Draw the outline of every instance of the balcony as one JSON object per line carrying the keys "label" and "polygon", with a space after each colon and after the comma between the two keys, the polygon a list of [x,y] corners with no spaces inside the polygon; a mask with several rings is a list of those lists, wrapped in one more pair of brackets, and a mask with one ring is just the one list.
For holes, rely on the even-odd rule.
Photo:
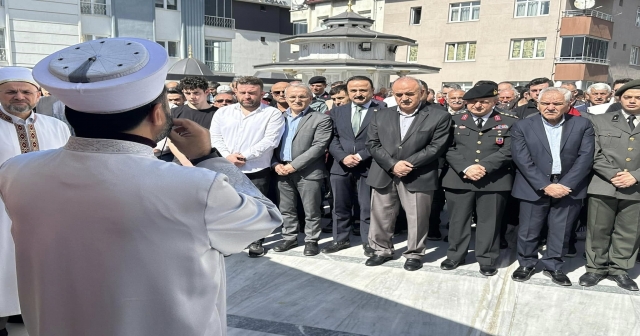
{"label": "balcony", "polygon": [[204,21],[206,26],[217,27],[222,28],[235,29],[235,20],[231,18],[227,18],[214,16],[205,15],[205,19]]}
{"label": "balcony", "polygon": [[106,4],[96,3],[92,3],[88,1],[83,1],[80,3],[81,9],[81,14],[100,15],[108,16],[108,9]]}
{"label": "balcony", "polygon": [[606,40],[612,40],[613,24],[612,15],[593,10],[569,10],[564,12],[561,21],[560,36],[591,36]]}
{"label": "balcony", "polygon": [[582,56],[580,57],[559,57],[555,59],[556,64],[557,63],[589,63],[596,64],[609,65],[609,60],[607,59],[596,58],[590,57]]}
{"label": "balcony", "polygon": [[568,10],[563,12],[563,17],[594,17],[599,18],[606,21],[613,22],[613,16],[609,14],[594,10],[587,9],[585,10]]}
{"label": "balcony", "polygon": [[215,73],[213,74],[220,73],[234,73],[234,64],[232,63],[224,63],[209,61],[205,61],[206,65]]}

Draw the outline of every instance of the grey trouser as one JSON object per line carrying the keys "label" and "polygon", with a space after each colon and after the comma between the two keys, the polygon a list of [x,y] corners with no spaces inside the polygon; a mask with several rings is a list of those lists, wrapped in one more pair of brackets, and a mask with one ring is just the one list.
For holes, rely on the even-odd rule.
{"label": "grey trouser", "polygon": [[305,242],[318,242],[321,231],[321,207],[322,199],[321,186],[324,180],[307,180],[302,178],[299,174],[295,172],[286,176],[277,176],[279,201],[279,208],[284,220],[282,231],[282,236],[284,240],[297,240],[299,223],[297,213],[297,200],[299,194],[305,214]]}

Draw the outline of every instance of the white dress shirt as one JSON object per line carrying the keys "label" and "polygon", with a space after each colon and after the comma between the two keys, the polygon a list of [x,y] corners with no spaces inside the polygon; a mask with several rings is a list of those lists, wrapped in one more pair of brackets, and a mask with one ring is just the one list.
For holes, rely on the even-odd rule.
{"label": "white dress shirt", "polygon": [[401,140],[403,140],[410,127],[414,120],[420,107],[420,104],[413,113],[409,115],[402,111],[401,110],[398,106],[397,110],[399,114],[399,120],[401,136]]}
{"label": "white dress shirt", "polygon": [[236,103],[219,109],[213,116],[210,129],[212,146],[218,150],[222,156],[226,157],[233,153],[239,153],[245,157],[247,161],[240,169],[243,173],[253,173],[270,167],[274,149],[279,145],[284,129],[284,119],[280,110],[262,103],[259,108],[245,116],[242,111],[240,104]]}
{"label": "white dress shirt", "polygon": [[391,96],[384,99],[383,102],[387,104],[388,107],[393,107],[397,106],[397,103],[394,96]]}
{"label": "white dress shirt", "polygon": [[[621,110],[624,118],[625,118],[625,123],[626,121],[628,125],[628,120],[630,115],[623,110],[625,109],[623,109]],[[634,123],[635,127],[637,127],[640,122],[640,115],[636,115],[636,120],[635,118]]]}

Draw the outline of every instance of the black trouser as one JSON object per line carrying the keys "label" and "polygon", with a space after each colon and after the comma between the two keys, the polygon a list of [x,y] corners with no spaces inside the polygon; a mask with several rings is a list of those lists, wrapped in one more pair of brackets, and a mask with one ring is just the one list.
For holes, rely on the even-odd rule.
{"label": "black trouser", "polygon": [[[251,173],[247,173],[245,174],[262,194],[266,197],[269,193],[271,177],[272,172],[270,168],[266,168],[259,171]],[[264,242],[264,238],[263,238],[255,242],[260,242],[260,243]]]}
{"label": "black trouser", "polygon": [[[366,184],[366,177],[358,174],[349,173],[346,175],[331,174],[331,184],[333,192],[333,199],[334,203],[333,210],[333,237],[335,242],[343,242],[349,240],[350,227],[353,221],[354,213],[354,208],[359,209],[360,227],[361,237],[368,237],[370,221],[371,191],[371,187]],[[359,207],[355,207],[354,204],[359,204]]]}
{"label": "black trouser", "polygon": [[443,209],[446,203],[445,193],[443,188],[440,188],[434,191],[433,200],[431,206],[431,210],[429,222],[429,230],[428,236],[433,236],[437,233],[439,233],[441,221],[440,216]]}

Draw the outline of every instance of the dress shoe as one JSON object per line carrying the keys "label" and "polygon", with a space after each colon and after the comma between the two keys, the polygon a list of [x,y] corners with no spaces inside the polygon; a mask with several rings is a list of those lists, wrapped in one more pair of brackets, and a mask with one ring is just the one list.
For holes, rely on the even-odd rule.
{"label": "dress shoe", "polygon": [[365,264],[367,266],[379,266],[392,259],[392,257],[390,256],[386,256],[374,255],[367,260]]}
{"label": "dress shoe", "polygon": [[515,281],[522,282],[529,280],[533,274],[536,268],[528,267],[521,266],[516,269],[512,275],[512,279]]}
{"label": "dress shoe", "polygon": [[350,241],[346,240],[348,241],[338,242],[334,242],[330,245],[322,249],[322,253],[328,254],[335,253],[341,250],[346,249],[350,247]]}
{"label": "dress shoe", "polygon": [[568,277],[560,270],[556,270],[554,271],[545,269],[542,274],[552,279],[552,282],[561,286],[570,286],[573,284],[572,283]]}
{"label": "dress shoe", "polygon": [[443,240],[444,242],[448,242],[448,235],[444,237]]}
{"label": "dress shoe", "polygon": [[572,258],[576,256],[577,254],[577,250],[575,246],[576,245],[570,245],[568,249],[568,251],[565,255],[565,257]]}
{"label": "dress shoe", "polygon": [[333,233],[333,227],[332,223],[328,223],[330,224],[326,226],[321,229],[321,232],[326,233]]}
{"label": "dress shoe", "polygon": [[441,263],[440,268],[443,270],[453,270],[455,269],[460,265],[464,264],[464,260],[463,262],[456,262],[449,259],[446,259]]}
{"label": "dress shoe", "polygon": [[630,277],[626,274],[623,274],[619,275],[609,275],[608,278],[616,282],[618,286],[626,290],[633,291],[638,291],[638,287],[636,283],[636,282],[629,278]]}
{"label": "dress shoe", "polygon": [[507,249],[509,246],[507,241],[505,240],[500,240],[500,249]]}
{"label": "dress shoe", "polygon": [[439,241],[442,240],[442,234],[438,231],[439,232],[428,233],[427,238],[427,240],[435,241]]}
{"label": "dress shoe", "polygon": [[262,245],[262,241],[256,241],[249,246],[248,251],[248,256],[252,258],[255,258],[260,257],[265,255],[265,249]]}
{"label": "dress shoe", "polygon": [[608,275],[604,274],[600,274],[592,272],[587,272],[579,278],[579,284],[580,286],[589,287],[596,285],[603,279]]}
{"label": "dress shoe", "polygon": [[364,255],[369,258],[374,256],[375,255],[375,251],[373,248],[372,249],[368,243],[366,243],[362,245],[364,250]]}
{"label": "dress shoe", "polygon": [[273,248],[274,251],[277,252],[283,252],[287,251],[296,247],[298,247],[298,243],[297,240],[286,240],[281,243]]}
{"label": "dress shoe", "polygon": [[318,243],[316,242],[306,242],[303,254],[306,256],[314,256],[319,254],[319,250]]}
{"label": "dress shoe", "polygon": [[404,269],[408,271],[415,271],[420,269],[423,265],[420,259],[415,259],[411,258],[406,260],[404,265]]}
{"label": "dress shoe", "polygon": [[498,272],[495,266],[491,265],[480,265],[480,269],[479,271],[482,275],[487,276],[492,276],[497,274]]}
{"label": "dress shoe", "polygon": [[8,336],[8,332],[6,328],[4,329],[0,329],[0,336]]}

